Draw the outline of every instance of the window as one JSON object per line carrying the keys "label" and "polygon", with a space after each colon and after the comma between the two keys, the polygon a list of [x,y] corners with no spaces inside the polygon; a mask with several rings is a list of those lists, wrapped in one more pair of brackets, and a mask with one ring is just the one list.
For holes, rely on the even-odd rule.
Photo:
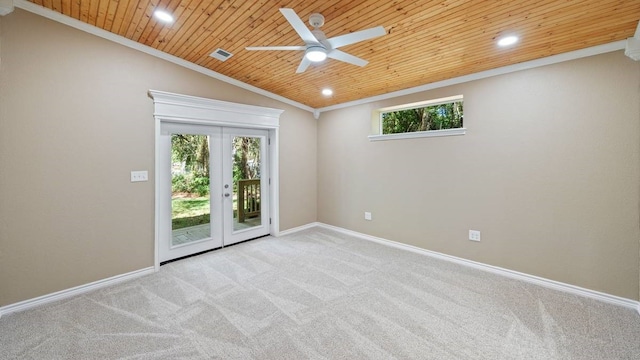
{"label": "window", "polygon": [[403,105],[379,109],[374,112],[377,123],[378,133],[368,137],[372,140],[381,140],[438,136],[461,135],[465,133],[463,125],[463,99],[462,95]]}

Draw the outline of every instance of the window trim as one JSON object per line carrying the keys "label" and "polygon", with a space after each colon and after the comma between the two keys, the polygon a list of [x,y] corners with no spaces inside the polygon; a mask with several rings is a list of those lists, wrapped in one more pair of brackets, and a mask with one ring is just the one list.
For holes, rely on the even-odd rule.
{"label": "window trim", "polygon": [[370,141],[392,140],[429,137],[438,137],[447,136],[466,135],[466,127],[449,129],[435,130],[419,131],[402,133],[384,134],[382,133],[383,129],[383,114],[395,111],[409,110],[413,109],[439,105],[459,101],[464,101],[463,94],[424,101],[387,107],[374,110],[373,114],[377,122],[377,134],[368,135]]}
{"label": "window trim", "polygon": [[453,136],[466,134],[466,128],[462,128],[446,129],[439,130],[419,131],[415,132],[399,133],[379,135],[369,135],[368,138],[371,141],[397,140],[402,139],[433,137]]}

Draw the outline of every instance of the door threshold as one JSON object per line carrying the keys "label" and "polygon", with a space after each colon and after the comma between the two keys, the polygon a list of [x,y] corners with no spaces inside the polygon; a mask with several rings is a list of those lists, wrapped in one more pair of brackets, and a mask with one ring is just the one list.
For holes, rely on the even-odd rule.
{"label": "door threshold", "polygon": [[249,239],[232,244],[215,248],[203,251],[188,255],[169,260],[161,262],[160,261],[160,266],[170,263],[188,258],[197,256],[214,251],[221,249],[226,248],[258,239],[265,237],[270,236],[270,234],[267,234]]}
{"label": "door threshold", "polygon": [[269,236],[270,236],[270,234],[266,234],[264,235],[258,236],[253,238],[237,242],[237,243],[232,244],[224,246],[223,247],[225,248],[233,246],[244,243],[254,240]]}

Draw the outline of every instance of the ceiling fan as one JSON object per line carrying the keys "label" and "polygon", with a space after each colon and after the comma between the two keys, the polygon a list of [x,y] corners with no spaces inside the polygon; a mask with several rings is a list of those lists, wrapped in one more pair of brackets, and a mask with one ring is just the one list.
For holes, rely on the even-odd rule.
{"label": "ceiling fan", "polygon": [[304,42],[305,46],[278,46],[256,47],[246,47],[246,50],[289,50],[305,51],[305,54],[295,73],[302,73],[309,67],[312,62],[319,62],[324,60],[328,57],[337,60],[363,67],[369,62],[360,58],[337,49],[340,47],[375,38],[386,34],[384,27],[380,26],[343,35],[327,38],[323,31],[319,29],[324,23],[324,18],[321,14],[315,13],[310,15],[309,23],[315,28],[310,31],[293,9],[287,8],[281,8],[280,11]]}

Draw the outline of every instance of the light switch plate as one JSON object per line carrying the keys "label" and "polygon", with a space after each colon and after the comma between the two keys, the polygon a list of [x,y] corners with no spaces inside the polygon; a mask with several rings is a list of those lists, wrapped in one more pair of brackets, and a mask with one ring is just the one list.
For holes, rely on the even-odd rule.
{"label": "light switch plate", "polygon": [[148,171],[131,171],[131,182],[141,182],[148,181]]}

